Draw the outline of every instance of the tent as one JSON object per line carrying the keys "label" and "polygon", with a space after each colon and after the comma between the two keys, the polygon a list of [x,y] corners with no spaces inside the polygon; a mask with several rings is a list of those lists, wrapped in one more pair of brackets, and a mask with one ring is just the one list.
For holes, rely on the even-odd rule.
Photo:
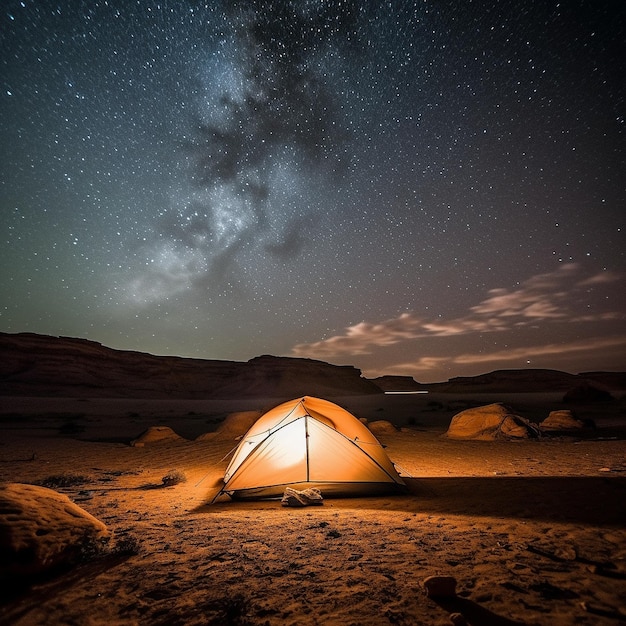
{"label": "tent", "polygon": [[260,417],[241,440],[225,473],[223,487],[220,493],[225,493],[235,499],[279,497],[287,486],[297,489],[316,487],[326,496],[370,495],[405,491],[405,485],[379,442],[364,424],[343,408],[326,400],[308,396],[280,404]]}

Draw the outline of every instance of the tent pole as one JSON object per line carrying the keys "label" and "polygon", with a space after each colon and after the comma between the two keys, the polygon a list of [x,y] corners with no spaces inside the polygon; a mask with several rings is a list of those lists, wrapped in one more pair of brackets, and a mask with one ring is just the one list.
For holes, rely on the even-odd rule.
{"label": "tent pole", "polygon": [[306,456],[306,481],[308,482],[310,481],[309,460],[309,442],[308,419],[308,415],[306,412],[304,417],[305,421],[305,434]]}

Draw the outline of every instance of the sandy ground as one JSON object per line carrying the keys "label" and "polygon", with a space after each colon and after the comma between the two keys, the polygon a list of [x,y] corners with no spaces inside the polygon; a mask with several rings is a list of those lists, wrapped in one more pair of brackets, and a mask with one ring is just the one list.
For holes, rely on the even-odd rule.
{"label": "sandy ground", "polygon": [[[452,415],[468,405],[504,401],[529,418],[542,420],[550,410],[559,408],[558,395],[528,394],[500,397],[398,396],[348,398],[335,400],[361,418],[390,420],[403,429],[379,438],[410,488],[406,496],[325,500],[323,507],[283,508],[277,501],[236,503],[225,497],[210,505],[236,441],[230,435],[193,442],[196,436],[216,429],[226,414],[236,410],[266,409],[280,402],[272,399],[224,402],[188,401],[2,399],[0,415],[0,481],[33,482],[67,472],[84,476],[84,483],[60,490],[103,522],[119,537],[137,541],[139,554],[98,559],[26,590],[7,594],[0,609],[0,624],[234,624],[451,625],[451,613],[462,613],[470,625],[626,625],[626,421],[623,402],[579,410],[599,426],[592,436],[511,442],[452,441],[442,436]],[[447,602],[428,599],[421,590],[424,578],[439,574],[456,577],[458,597]],[[167,425],[188,439],[133,448],[127,443],[152,425]],[[186,482],[165,488],[161,480],[173,468],[186,474]]]}

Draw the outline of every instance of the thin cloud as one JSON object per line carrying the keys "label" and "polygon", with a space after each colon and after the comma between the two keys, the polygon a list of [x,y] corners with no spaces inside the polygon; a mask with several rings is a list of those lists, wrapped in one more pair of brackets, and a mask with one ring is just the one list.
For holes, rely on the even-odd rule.
{"label": "thin cloud", "polygon": [[319,358],[347,354],[370,354],[373,347],[382,347],[392,345],[404,340],[414,339],[425,335],[422,320],[408,313],[404,313],[399,317],[376,324],[372,324],[364,322],[348,327],[344,335],[334,336],[325,340],[313,343],[296,345],[292,351],[295,356],[315,356]]}
{"label": "thin cloud", "polygon": [[480,315],[488,314],[503,317],[511,317],[515,316],[534,319],[557,318],[567,317],[567,312],[563,306],[579,268],[578,264],[566,264],[555,271],[534,276],[522,283],[517,289],[509,290],[502,288],[493,289],[488,292],[490,296],[477,305],[469,309],[474,313]]}
{"label": "thin cloud", "polygon": [[508,329],[507,324],[498,318],[492,317],[487,319],[482,319],[462,318],[446,322],[440,322],[442,321],[423,323],[423,329],[428,332],[424,335],[443,337],[472,333],[490,332],[494,332]]}
{"label": "thin cloud", "polygon": [[553,272],[536,275],[521,283],[517,289],[491,289],[487,298],[471,308],[466,316],[450,320],[425,320],[412,313],[404,313],[398,317],[377,323],[363,322],[346,328],[344,333],[317,342],[297,344],[292,351],[293,355],[323,358],[345,355],[358,355],[371,354],[374,349],[426,337],[451,337],[476,333],[504,332],[508,330],[535,325],[539,322],[586,323],[622,319],[624,314],[614,311],[601,311],[579,314],[572,311],[569,304],[575,294],[582,294],[592,286],[620,280],[622,276],[599,274],[592,277],[581,277],[581,268],[578,264],[570,263]]}
{"label": "thin cloud", "polygon": [[619,281],[623,277],[619,273],[611,271],[605,271],[594,275],[578,283],[582,286],[588,286],[602,284]]}

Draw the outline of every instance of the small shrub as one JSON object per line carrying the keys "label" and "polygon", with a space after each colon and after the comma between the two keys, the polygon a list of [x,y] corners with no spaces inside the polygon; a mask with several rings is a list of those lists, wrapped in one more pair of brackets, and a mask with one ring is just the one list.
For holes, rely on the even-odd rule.
{"label": "small shrub", "polygon": [[249,615],[251,609],[249,601],[243,595],[234,595],[209,601],[204,608],[215,614],[211,620],[207,623],[214,624],[220,624],[220,626],[247,626],[252,624]]}
{"label": "small shrub", "polygon": [[35,483],[37,485],[53,489],[64,488],[81,485],[91,482],[91,478],[83,475],[67,473],[49,476]]}
{"label": "small shrub", "polygon": [[163,486],[171,486],[185,482],[187,479],[186,475],[182,472],[178,470],[173,469],[168,472],[162,479]]}
{"label": "small shrub", "polygon": [[142,548],[142,544],[140,540],[130,534],[116,540],[111,552],[116,555],[130,556],[139,554]]}
{"label": "small shrub", "polygon": [[90,535],[86,534],[79,543],[77,547],[75,561],[78,563],[86,563],[101,558],[120,556],[133,556],[139,554],[142,548],[142,544],[136,537],[129,535],[119,538],[113,540],[109,537],[98,539]]}
{"label": "small shrub", "polygon": [[101,538],[97,538],[89,534],[85,534],[77,545],[76,561],[85,563],[110,553],[110,537]]}

